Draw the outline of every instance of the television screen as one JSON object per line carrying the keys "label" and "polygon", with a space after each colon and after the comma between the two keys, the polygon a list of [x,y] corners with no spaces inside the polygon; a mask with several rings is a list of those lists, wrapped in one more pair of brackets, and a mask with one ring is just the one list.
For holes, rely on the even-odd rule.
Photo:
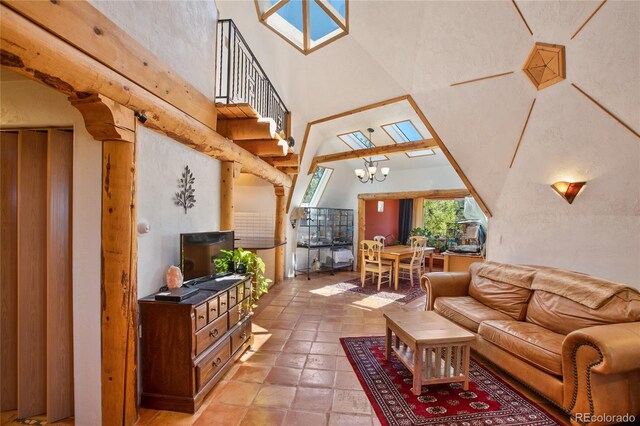
{"label": "television screen", "polygon": [[221,250],[234,250],[234,231],[225,231],[223,232],[209,232],[181,234],[181,255],[180,264],[185,282],[194,279],[216,275],[215,259],[221,256]]}

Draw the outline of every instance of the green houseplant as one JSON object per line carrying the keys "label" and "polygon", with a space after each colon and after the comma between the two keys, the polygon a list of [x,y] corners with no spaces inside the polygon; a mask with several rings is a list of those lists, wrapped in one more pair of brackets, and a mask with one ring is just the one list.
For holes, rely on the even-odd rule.
{"label": "green houseplant", "polygon": [[252,306],[264,294],[268,292],[268,286],[272,281],[264,276],[266,267],[264,262],[261,258],[251,251],[247,251],[241,248],[238,248],[232,251],[228,250],[221,250],[222,256],[215,259],[216,271],[221,272],[225,272],[230,271],[230,266],[232,266],[234,271],[238,272],[244,268],[247,272],[252,273],[255,284],[252,288],[251,297]]}

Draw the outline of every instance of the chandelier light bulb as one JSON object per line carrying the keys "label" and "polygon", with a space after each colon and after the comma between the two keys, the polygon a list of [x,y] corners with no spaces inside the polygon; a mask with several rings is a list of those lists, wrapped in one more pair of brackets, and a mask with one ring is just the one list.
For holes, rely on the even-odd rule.
{"label": "chandelier light bulb", "polygon": [[390,170],[390,168],[388,167],[384,167],[380,169],[382,170],[381,171],[383,175],[383,176],[387,176],[389,174]]}
{"label": "chandelier light bulb", "polygon": [[365,173],[365,170],[363,169],[356,169],[355,171],[355,175],[360,178],[364,177]]}

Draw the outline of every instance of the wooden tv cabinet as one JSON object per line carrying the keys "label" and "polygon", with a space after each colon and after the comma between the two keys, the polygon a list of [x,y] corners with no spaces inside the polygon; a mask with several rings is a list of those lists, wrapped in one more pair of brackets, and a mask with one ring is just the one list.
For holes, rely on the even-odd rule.
{"label": "wooden tv cabinet", "polygon": [[249,348],[253,341],[251,326],[252,315],[250,310],[251,275],[239,280],[230,280],[228,285],[217,291],[200,290],[197,294],[179,302],[156,301],[153,294],[139,300],[140,322],[140,363],[142,387],[141,406],[148,408],[193,413],[199,408],[207,394],[239,357]]}

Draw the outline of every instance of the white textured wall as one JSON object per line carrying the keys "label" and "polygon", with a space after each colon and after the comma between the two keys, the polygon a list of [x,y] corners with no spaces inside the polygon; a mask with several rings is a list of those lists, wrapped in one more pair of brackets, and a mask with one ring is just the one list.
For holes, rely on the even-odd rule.
{"label": "white textured wall", "polygon": [[[168,267],[172,265],[179,266],[179,233],[219,231],[220,195],[220,162],[177,143],[168,138],[139,126],[138,133],[138,221],[145,220],[151,225],[151,232],[138,236],[138,296],[143,297],[156,291],[160,286],[165,285],[165,274]],[[194,184],[196,203],[185,215],[183,208],[174,204],[173,197],[178,190],[178,180],[187,164],[196,179]]]}
{"label": "white textured wall", "polygon": [[74,130],[73,189],[73,221],[72,225],[73,241],[73,311],[75,424],[80,425],[95,425],[101,422],[101,358],[100,345],[101,325],[100,280],[101,180],[102,145],[91,137],[85,129],[83,119],[79,112],[69,104],[66,97],[41,84],[30,81],[6,81],[1,83],[1,97],[0,124],[4,127],[25,127],[72,126]]}
{"label": "white textured wall", "polygon": [[215,64],[215,46],[217,22],[217,10],[214,0],[170,1],[147,1],[143,0],[125,1],[89,0],[89,2],[190,83],[203,94],[211,99],[214,98]]}

